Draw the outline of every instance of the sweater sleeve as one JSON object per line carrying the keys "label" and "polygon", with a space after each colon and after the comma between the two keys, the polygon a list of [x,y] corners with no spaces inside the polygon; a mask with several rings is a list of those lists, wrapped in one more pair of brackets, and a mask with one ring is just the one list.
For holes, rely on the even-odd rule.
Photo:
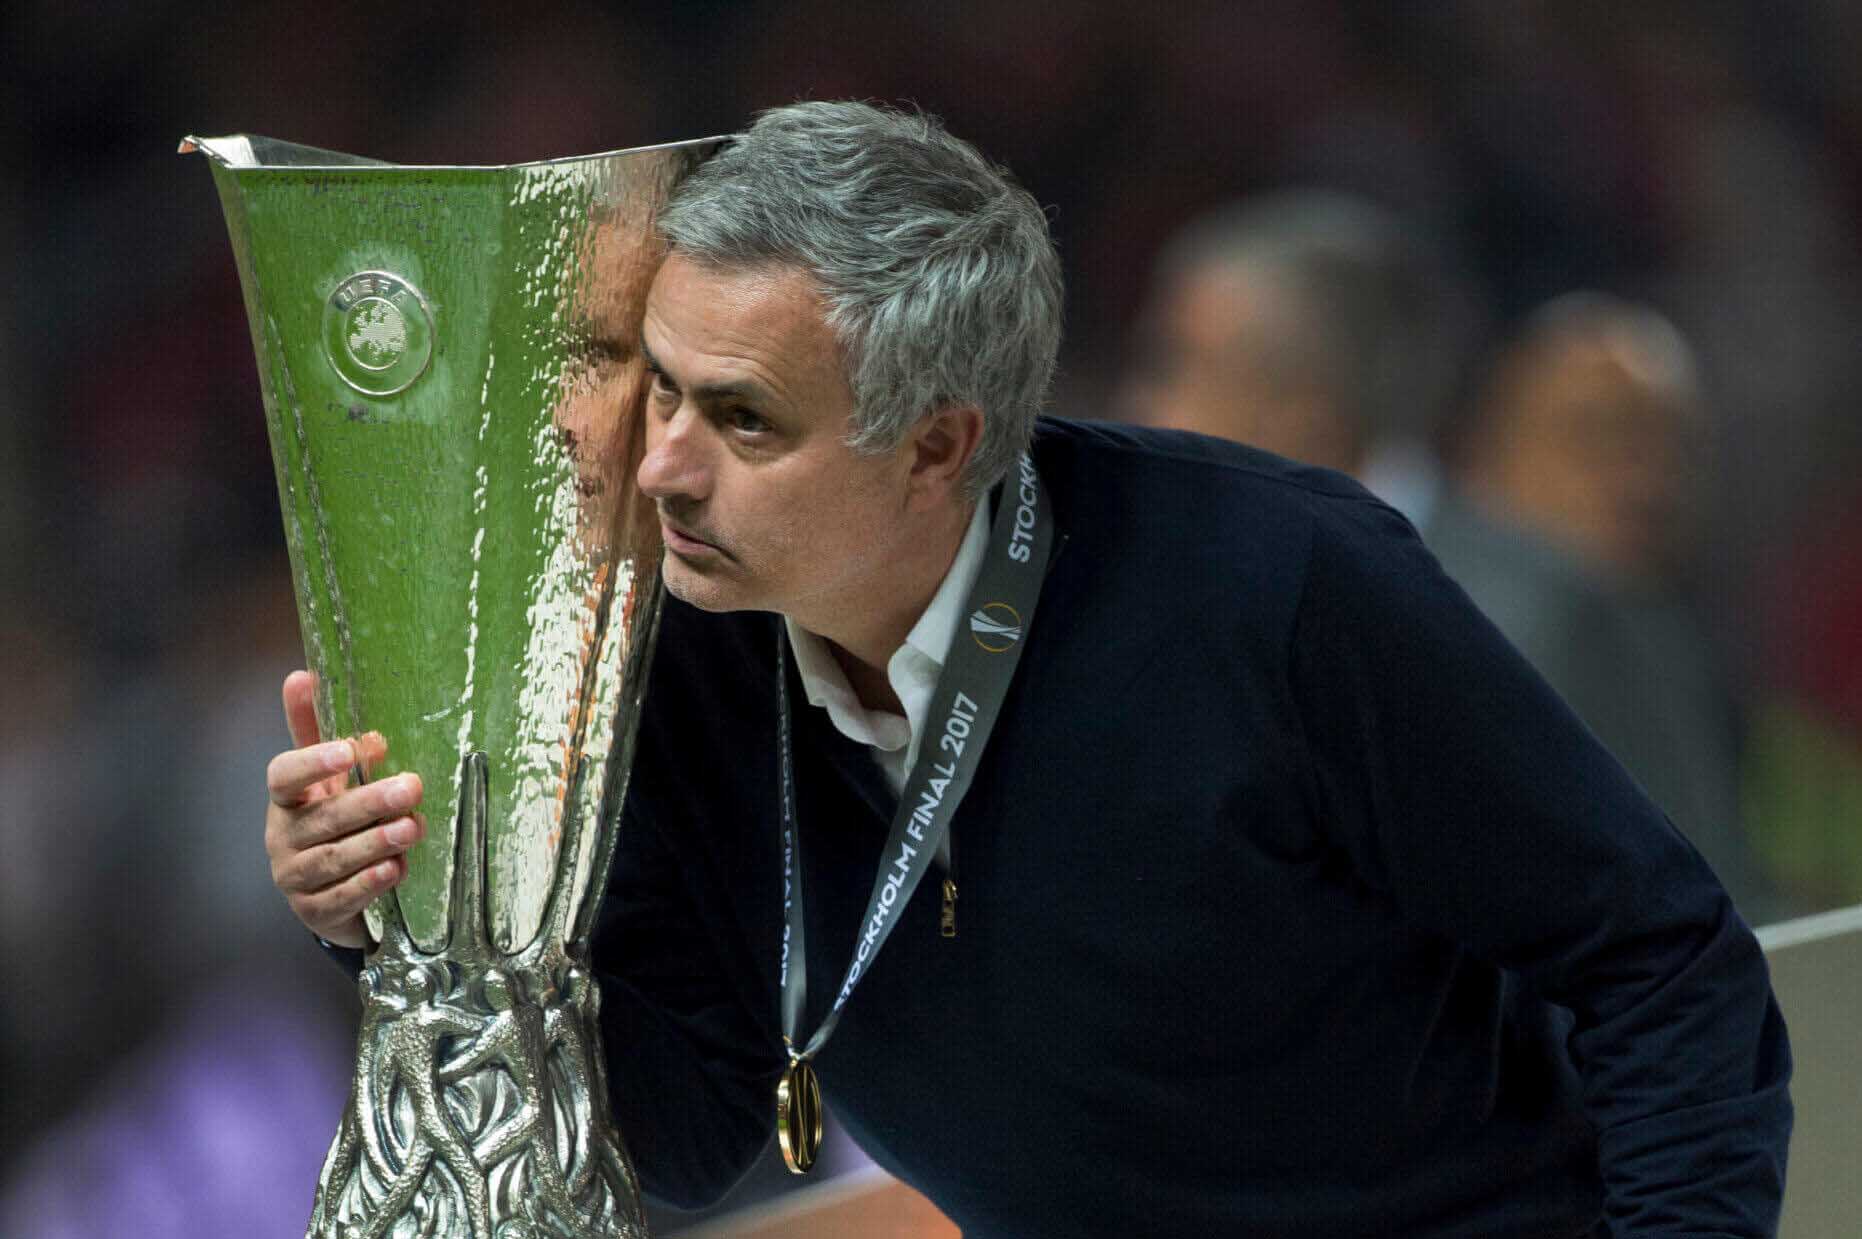
{"label": "sweater sleeve", "polygon": [[1407,919],[1477,957],[1525,975],[1536,991],[1576,1015],[1571,1047],[1596,1135],[1608,1222],[1614,1235],[1765,1236],[1776,1231],[1791,1121],[1788,1044],[1759,947],[1705,862],[1553,692],[1446,576],[1400,516],[1368,499],[1324,500],[1315,511],[1312,545],[1289,656],[1292,686],[1311,756],[1313,793],[1322,827],[1362,881],[1392,901]]}
{"label": "sweater sleeve", "polygon": [[767,1142],[774,1124],[774,1089],[781,1064],[771,1057],[774,1036],[758,1026],[710,945],[715,926],[703,925],[685,896],[683,877],[656,824],[632,800],[620,828],[612,873],[593,936],[592,956],[601,991],[601,1026],[615,1116],[647,1193],[676,1207],[695,1208],[715,1202],[748,1170]]}

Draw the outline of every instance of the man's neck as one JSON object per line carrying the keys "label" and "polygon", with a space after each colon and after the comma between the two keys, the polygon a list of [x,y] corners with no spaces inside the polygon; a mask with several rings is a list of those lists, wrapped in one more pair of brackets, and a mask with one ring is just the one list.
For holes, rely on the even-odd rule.
{"label": "man's neck", "polygon": [[819,626],[795,616],[798,625],[824,639],[863,707],[902,714],[903,708],[890,684],[887,665],[931,603],[952,566],[961,547],[975,507],[966,503],[940,513],[919,536],[906,540],[908,549],[888,564],[886,579],[868,582],[860,603],[840,610],[835,623]]}
{"label": "man's neck", "polygon": [[903,715],[904,707],[892,685],[887,668],[870,665],[857,659],[836,643],[829,641],[827,645],[861,705],[867,709]]}

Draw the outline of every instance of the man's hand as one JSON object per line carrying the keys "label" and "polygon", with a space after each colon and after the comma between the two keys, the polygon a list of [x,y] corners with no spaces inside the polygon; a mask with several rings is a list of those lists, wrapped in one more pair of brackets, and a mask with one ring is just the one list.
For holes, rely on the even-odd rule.
{"label": "man's hand", "polygon": [[313,705],[315,676],[298,670],[283,681],[283,704],[294,747],[269,762],[265,841],[274,881],[296,916],[319,937],[338,945],[363,948],[368,942],[362,911],[377,896],[400,882],[406,873],[405,851],[426,833],[423,819],[414,811],[423,793],[418,775],[406,773],[354,788],[347,786],[348,772],[355,765],[367,770],[386,756],[386,741],[375,731],[354,739],[322,743]]}

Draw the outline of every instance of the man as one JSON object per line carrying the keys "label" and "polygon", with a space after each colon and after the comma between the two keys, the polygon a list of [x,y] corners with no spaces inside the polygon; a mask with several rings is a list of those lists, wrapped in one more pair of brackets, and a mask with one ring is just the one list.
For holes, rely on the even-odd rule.
{"label": "man", "polygon": [[1401,220],[1366,200],[1327,190],[1291,189],[1245,199],[1195,219],[1169,241],[1158,261],[1150,294],[1138,320],[1136,363],[1119,387],[1114,408],[1123,420],[1230,438],[1296,460],[1353,474],[1419,525],[1433,499],[1436,477],[1425,443],[1453,384],[1474,316],[1472,300],[1443,257]]}
{"label": "man", "polygon": [[1754,855],[1741,810],[1741,722],[1732,686],[1701,618],[1682,590],[1689,540],[1685,535],[1708,414],[1691,347],[1673,325],[1652,309],[1594,292],[1566,294],[1535,311],[1484,377],[1453,463],[1451,484],[1422,533],[1441,562],[1703,852],[1747,919],[1758,924],[1782,917],[1789,907]]}
{"label": "man", "polygon": [[[1035,420],[1058,337],[1058,266],[1036,203],[933,121],[852,104],[809,103],[773,111],[683,185],[661,220],[671,251],[649,294],[643,338],[655,376],[640,484],[659,503],[669,590],[612,883],[594,944],[616,1112],[650,1193],[691,1204],[724,1192],[770,1137],[775,1085],[807,1057],[841,1121],[876,1160],[930,1196],[968,1235],[1541,1235],[1763,1233],[1775,1223],[1789,1123],[1788,1054],[1758,949],[1705,865],[1436,567],[1404,521],[1344,477],[1200,437]],[[418,779],[341,789],[350,743],[317,746],[302,673],[285,684],[298,749],[273,761],[267,837],[276,879],[302,920],[328,940],[357,947],[365,901],[398,877]],[[937,868],[931,897],[898,897],[892,868]],[[1022,658],[1009,679],[965,679],[1011,650]],[[805,900],[784,906],[788,844]]]}
{"label": "man", "polygon": [[1528,528],[1602,573],[1633,586],[1657,590],[1671,581],[1681,564],[1699,457],[1710,433],[1698,366],[1691,347],[1675,326],[1654,309],[1595,292],[1568,293],[1539,308],[1497,358],[1479,393],[1462,453],[1465,486],[1475,500]]}

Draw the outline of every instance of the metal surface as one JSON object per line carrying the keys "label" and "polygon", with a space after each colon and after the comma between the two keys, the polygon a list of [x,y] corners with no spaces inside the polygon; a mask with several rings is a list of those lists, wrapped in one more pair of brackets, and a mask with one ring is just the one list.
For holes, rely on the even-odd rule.
{"label": "metal surface", "polygon": [[586,941],[613,841],[659,597],[656,524],[633,484],[645,387],[638,326],[659,255],[651,220],[670,189],[716,140],[503,168],[402,168],[257,137],[186,140],[210,156],[240,270],[258,360],[308,663],[318,675],[318,717],[325,737],[380,731],[390,742],[386,763],[357,777],[419,772],[429,834],[410,854],[407,880],[373,907],[353,1093],[323,1172],[308,1233],[319,1238],[443,1236],[501,1239],[642,1234],[637,1190],[622,1142],[610,1126]]}

